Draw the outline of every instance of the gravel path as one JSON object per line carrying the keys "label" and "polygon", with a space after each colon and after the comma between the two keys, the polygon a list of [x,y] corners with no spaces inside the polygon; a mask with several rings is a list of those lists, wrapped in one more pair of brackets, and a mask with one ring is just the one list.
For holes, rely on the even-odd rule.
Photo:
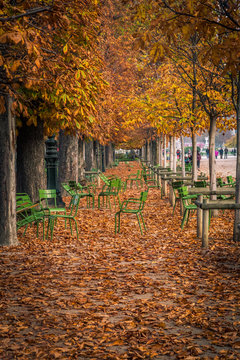
{"label": "gravel path", "polygon": [[[236,175],[236,157],[230,157],[227,159],[217,159],[216,162],[216,167],[217,177],[220,176],[225,177],[229,175],[232,175],[235,179]],[[200,166],[200,170],[205,173],[209,175],[209,168],[208,161],[210,161],[206,158],[202,158],[201,161]]]}

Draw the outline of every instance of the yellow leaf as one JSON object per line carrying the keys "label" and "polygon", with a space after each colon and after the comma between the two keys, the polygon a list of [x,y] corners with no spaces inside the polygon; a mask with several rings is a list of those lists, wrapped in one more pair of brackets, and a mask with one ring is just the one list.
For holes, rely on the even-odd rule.
{"label": "yellow leaf", "polygon": [[75,74],[75,79],[78,80],[79,80],[80,76],[80,71],[78,70]]}
{"label": "yellow leaf", "polygon": [[63,53],[66,54],[68,50],[68,45],[66,44],[63,48]]}

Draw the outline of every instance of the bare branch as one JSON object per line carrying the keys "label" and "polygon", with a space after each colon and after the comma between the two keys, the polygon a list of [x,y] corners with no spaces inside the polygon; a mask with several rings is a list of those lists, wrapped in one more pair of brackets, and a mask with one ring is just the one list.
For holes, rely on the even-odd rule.
{"label": "bare branch", "polygon": [[52,6],[48,6],[44,7],[40,7],[32,9],[29,10],[24,13],[13,16],[8,17],[4,18],[0,18],[0,22],[2,22],[2,23],[16,20],[20,18],[29,16],[34,15],[38,13],[49,11],[52,9]]}

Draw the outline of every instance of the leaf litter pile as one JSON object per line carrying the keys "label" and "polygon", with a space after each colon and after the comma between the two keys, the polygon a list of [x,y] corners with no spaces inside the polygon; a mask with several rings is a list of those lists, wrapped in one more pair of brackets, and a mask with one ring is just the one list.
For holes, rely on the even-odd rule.
{"label": "leaf litter pile", "polygon": [[[209,233],[210,245],[208,250],[201,250],[201,240],[196,237],[196,215],[191,216],[188,224],[182,232],[180,228],[181,218],[178,208],[172,218],[172,208],[167,197],[162,199],[159,189],[150,189],[145,209],[143,214],[148,231],[141,236],[136,217],[123,214],[120,234],[114,235],[114,209],[87,209],[83,199],[78,212],[79,241],[60,221],[55,228],[53,241],[37,239],[35,227],[29,228],[25,236],[19,231],[19,246],[0,249],[1,288],[0,315],[0,359],[77,359],[81,360],[106,359],[183,359],[187,360],[202,359],[240,359],[240,247],[232,242],[233,212],[227,211],[212,220]],[[131,165],[120,164],[118,168],[108,170],[107,174],[121,174],[122,178],[137,170],[138,164]],[[141,190],[134,187],[121,194],[122,199],[133,195],[137,197]]]}

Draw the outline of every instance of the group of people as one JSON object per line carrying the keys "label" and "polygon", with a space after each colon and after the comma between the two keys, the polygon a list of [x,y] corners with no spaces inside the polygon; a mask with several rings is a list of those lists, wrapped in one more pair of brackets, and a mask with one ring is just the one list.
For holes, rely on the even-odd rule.
{"label": "group of people", "polygon": [[218,152],[217,148],[215,151],[215,157],[217,160],[218,156],[219,155],[220,155],[220,159],[223,159],[223,155],[224,155],[224,159],[227,159],[228,155],[228,149],[226,146],[224,150],[223,150],[222,146]]}

